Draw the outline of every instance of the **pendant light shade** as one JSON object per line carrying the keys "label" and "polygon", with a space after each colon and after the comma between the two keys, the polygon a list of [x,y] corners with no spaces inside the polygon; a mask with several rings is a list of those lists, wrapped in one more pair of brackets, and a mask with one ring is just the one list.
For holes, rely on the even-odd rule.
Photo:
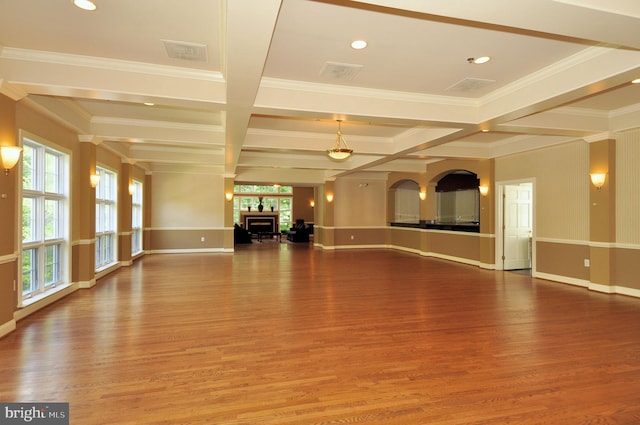
{"label": "pendant light shade", "polygon": [[338,120],[338,130],[336,139],[332,147],[328,151],[327,149],[327,153],[332,159],[339,160],[343,160],[348,158],[353,152],[348,146],[342,135],[341,126],[341,120]]}

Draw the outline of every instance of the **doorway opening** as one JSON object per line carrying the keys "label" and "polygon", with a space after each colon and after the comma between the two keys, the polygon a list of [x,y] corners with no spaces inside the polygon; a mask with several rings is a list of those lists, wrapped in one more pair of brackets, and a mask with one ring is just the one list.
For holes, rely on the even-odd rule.
{"label": "doorway opening", "polygon": [[497,200],[496,269],[513,271],[534,276],[535,271],[534,210],[534,180],[506,182],[497,184],[498,193]]}

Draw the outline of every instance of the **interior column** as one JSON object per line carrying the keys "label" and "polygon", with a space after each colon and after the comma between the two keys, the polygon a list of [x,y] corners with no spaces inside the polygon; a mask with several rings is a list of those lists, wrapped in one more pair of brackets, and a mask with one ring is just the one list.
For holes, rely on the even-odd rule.
{"label": "interior column", "polygon": [[615,139],[594,141],[589,144],[589,166],[590,173],[606,173],[605,182],[601,188],[597,188],[594,184],[590,183],[590,216],[589,220],[590,228],[590,289],[609,293],[614,292],[611,286],[613,282],[612,257],[612,245],[616,241],[615,176]]}
{"label": "interior column", "polygon": [[123,160],[120,175],[119,184],[119,188],[121,195],[119,199],[118,208],[119,217],[118,218],[118,256],[121,265],[128,266],[132,264],[131,242],[132,236],[132,199],[131,186],[133,182],[132,178],[133,174],[133,166],[128,160]]}
{"label": "interior column", "polygon": [[75,162],[78,179],[74,179],[78,187],[72,193],[79,193],[78,215],[73,218],[77,227],[79,244],[72,246],[72,281],[77,282],[81,288],[88,288],[94,286],[96,282],[95,275],[95,254],[96,232],[95,223],[96,191],[92,184],[91,176],[96,174],[96,150],[100,140],[92,135],[80,135],[79,154]]}

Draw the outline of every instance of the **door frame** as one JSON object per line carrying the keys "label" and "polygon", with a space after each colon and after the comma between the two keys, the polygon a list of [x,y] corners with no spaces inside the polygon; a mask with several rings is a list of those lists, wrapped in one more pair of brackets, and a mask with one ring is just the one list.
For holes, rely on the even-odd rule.
{"label": "door frame", "polygon": [[531,275],[536,276],[536,180],[533,176],[532,178],[513,180],[508,180],[496,182],[496,194],[495,198],[496,206],[496,212],[495,216],[496,220],[495,227],[496,231],[495,250],[495,270],[504,270],[503,251],[504,253],[504,231],[503,227],[505,220],[504,202],[505,186],[518,185],[529,182],[532,186],[532,200],[531,204],[532,224],[531,267]]}

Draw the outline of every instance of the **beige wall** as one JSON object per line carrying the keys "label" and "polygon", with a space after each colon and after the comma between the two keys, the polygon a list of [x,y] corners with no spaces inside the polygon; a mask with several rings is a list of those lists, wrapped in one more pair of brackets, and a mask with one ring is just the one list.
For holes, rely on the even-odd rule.
{"label": "beige wall", "polygon": [[193,229],[224,228],[224,179],[220,174],[204,173],[187,169],[182,172],[154,172],[152,182],[153,197],[151,206],[153,213],[151,228],[156,229],[174,229],[178,228]]}
{"label": "beige wall", "polygon": [[541,241],[536,243],[537,262],[536,267],[539,272],[554,276],[563,276],[569,281],[584,282],[588,282],[590,277],[589,268],[584,267],[584,259],[590,258],[590,250],[588,245],[577,243],[579,244]]}
{"label": "beige wall", "polygon": [[[0,198],[0,235],[0,256],[10,255],[14,254],[16,233],[16,228],[13,224],[17,217],[16,214],[17,209],[16,198],[16,187],[18,179],[16,169],[12,169],[7,177],[4,174],[4,170],[0,171],[0,193],[7,196],[4,198]],[[0,146],[15,146],[18,144],[16,130],[14,126],[15,116],[15,102],[5,96],[0,94]],[[1,288],[5,287],[3,284]]]}
{"label": "beige wall", "polygon": [[233,231],[231,226],[225,227],[225,212],[233,213],[224,197],[225,185],[225,178],[220,174],[196,168],[185,167],[179,172],[154,172],[151,189],[153,193],[150,203],[152,211],[151,228],[148,232],[148,251],[153,252],[203,251],[231,251],[233,247]]}
{"label": "beige wall", "polygon": [[616,145],[616,192],[620,195],[616,196],[616,211],[615,230],[617,243],[640,245],[640,139],[640,130],[634,130],[618,134]]}
{"label": "beige wall", "polygon": [[293,203],[292,207],[293,215],[292,220],[302,219],[306,222],[310,223],[314,223],[314,213],[315,207],[310,207],[310,202],[314,200],[314,187],[293,187]]}
{"label": "beige wall", "polygon": [[336,227],[379,226],[385,226],[387,223],[387,192],[386,179],[375,178],[364,176],[366,177],[348,177],[336,179],[334,183],[335,190],[334,209],[334,222]]}
{"label": "beige wall", "polygon": [[[14,289],[14,283],[17,279],[18,265],[16,254],[16,242],[18,229],[15,225],[17,208],[16,189],[18,178],[15,168],[8,176],[4,176],[4,171],[0,171],[0,194],[7,195],[0,198],[0,324],[0,336],[14,328],[13,314],[16,304],[16,293]],[[17,145],[17,134],[14,126],[15,116],[15,102],[0,93],[0,145],[13,146]]]}
{"label": "beige wall", "polygon": [[636,246],[633,248],[619,248],[615,249],[612,258],[613,280],[616,285],[626,288],[630,288],[635,290],[640,291],[640,277],[638,271],[638,266],[640,263],[640,248]]}
{"label": "beige wall", "polygon": [[589,151],[588,142],[579,141],[496,159],[496,168],[495,175],[496,183],[527,179],[535,179],[535,203],[534,208],[535,226],[534,233],[539,238],[552,238],[577,241],[587,241],[589,237]]}

